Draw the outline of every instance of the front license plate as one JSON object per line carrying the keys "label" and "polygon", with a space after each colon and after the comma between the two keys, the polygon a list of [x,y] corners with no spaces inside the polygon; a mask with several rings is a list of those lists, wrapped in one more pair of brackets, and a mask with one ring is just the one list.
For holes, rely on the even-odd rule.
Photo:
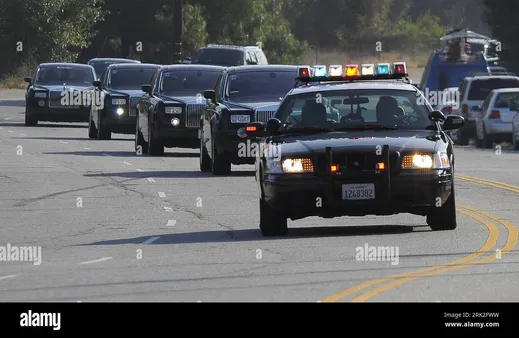
{"label": "front license plate", "polygon": [[375,199],[375,185],[371,183],[369,184],[344,184],[342,188],[343,194],[343,200],[371,200]]}

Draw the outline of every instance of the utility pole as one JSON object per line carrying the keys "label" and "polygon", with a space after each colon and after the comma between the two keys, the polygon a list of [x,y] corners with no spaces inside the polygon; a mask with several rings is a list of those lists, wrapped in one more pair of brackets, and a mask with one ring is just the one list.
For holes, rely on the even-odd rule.
{"label": "utility pole", "polygon": [[173,18],[174,22],[173,29],[173,63],[183,63],[182,54],[182,48],[183,26],[183,0],[173,0]]}

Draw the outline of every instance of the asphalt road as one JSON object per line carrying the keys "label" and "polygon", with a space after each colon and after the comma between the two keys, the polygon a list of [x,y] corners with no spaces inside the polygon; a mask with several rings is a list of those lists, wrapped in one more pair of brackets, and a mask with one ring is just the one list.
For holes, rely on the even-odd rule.
{"label": "asphalt road", "polygon": [[[476,149],[472,146],[457,148],[457,201],[459,205],[458,230],[432,233],[425,223],[425,218],[407,215],[387,217],[340,218],[330,220],[311,218],[289,223],[289,237],[264,239],[259,232],[259,202],[251,166],[234,167],[232,177],[215,177],[198,172],[198,155],[196,151],[171,149],[163,159],[134,155],[132,136],[118,135],[111,141],[88,140],[86,125],[56,124],[43,123],[37,127],[24,127],[22,91],[0,93],[0,247],[41,246],[42,263],[0,261],[0,301],[178,301],[182,302],[243,301],[277,302],[388,301],[436,302],[459,301],[519,301],[519,258],[517,248],[519,217],[519,153],[507,149],[506,144],[500,151]],[[358,261],[356,247],[398,247],[398,261]]]}

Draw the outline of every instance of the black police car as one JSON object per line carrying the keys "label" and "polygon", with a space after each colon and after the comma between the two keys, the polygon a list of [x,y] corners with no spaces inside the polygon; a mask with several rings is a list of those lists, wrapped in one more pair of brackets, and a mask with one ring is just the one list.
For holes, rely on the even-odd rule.
{"label": "black police car", "polygon": [[204,91],[204,97],[209,100],[200,124],[201,132],[200,171],[205,172],[212,172],[216,175],[228,175],[231,171],[231,164],[253,164],[255,159],[251,151],[252,145],[246,138],[245,127],[247,123],[256,121],[267,122],[274,114],[283,98],[296,84],[298,66],[278,65],[251,66],[231,67],[226,69],[218,81],[214,90],[208,90]]}
{"label": "black police car", "polygon": [[205,89],[214,87],[217,80],[224,68],[219,66],[201,65],[171,65],[162,67],[157,71],[151,80],[151,84],[142,86],[143,95],[139,103],[135,141],[135,149],[137,153],[147,153],[152,156],[163,156],[165,148],[199,148],[198,134],[201,116],[206,105],[206,99],[202,96]]}
{"label": "black police car", "polygon": [[108,66],[112,64],[133,63],[133,64],[138,63],[142,63],[138,60],[121,58],[93,58],[88,61],[87,64],[93,66],[96,72],[97,79],[99,79]]}
{"label": "black police car", "polygon": [[[260,191],[260,228],[264,236],[285,235],[287,231],[287,218],[294,220],[312,216],[327,218],[346,216],[384,215],[404,213],[426,216],[428,225],[434,230],[452,230],[457,227],[454,182],[454,156],[452,140],[444,133],[464,126],[464,117],[451,115],[446,118],[442,112],[434,111],[421,92],[407,81],[405,63],[396,63],[390,64],[347,66],[345,72],[341,66],[330,66],[329,73],[318,67],[313,70],[308,67],[300,68],[300,80],[306,84],[292,90],[282,102],[274,118],[266,123],[252,123],[247,126],[248,137],[260,137],[263,153],[256,159],[256,177]],[[326,97],[340,112],[340,119],[329,119],[323,102]]]}
{"label": "black police car", "polygon": [[87,122],[89,117],[92,101],[93,82],[95,79],[95,72],[93,67],[84,64],[64,63],[44,63],[39,65],[35,73],[34,77],[27,77],[23,80],[29,84],[25,97],[26,101],[25,122],[25,126],[36,126],[38,121],[61,122]]}
{"label": "black police car", "polygon": [[93,105],[91,112],[88,133],[90,138],[95,138],[103,140],[111,139],[111,133],[134,134],[136,129],[136,106],[143,94],[142,89],[142,84],[149,84],[153,75],[156,73],[160,66],[152,64],[140,64],[127,63],[125,64],[113,64],[108,66],[101,76],[100,80],[94,81],[95,90],[94,97],[99,101],[103,103],[102,105]]}

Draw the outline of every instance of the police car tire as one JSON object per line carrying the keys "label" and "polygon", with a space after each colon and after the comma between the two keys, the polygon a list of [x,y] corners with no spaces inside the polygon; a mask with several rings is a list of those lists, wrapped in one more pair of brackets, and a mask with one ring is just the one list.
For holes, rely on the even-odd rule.
{"label": "police car tire", "polygon": [[260,228],[261,232],[264,237],[283,236],[287,235],[288,231],[287,222],[287,218],[277,212],[273,209],[260,197]]}
{"label": "police car tire", "polygon": [[38,120],[31,114],[30,109],[28,106],[29,105],[26,105],[25,116],[25,126],[35,126],[38,124]]}
{"label": "police car tire", "polygon": [[452,192],[448,199],[440,208],[434,207],[427,216],[427,223],[433,231],[438,231],[455,230],[457,227],[457,220],[456,207],[454,185],[454,181],[452,184]]}

